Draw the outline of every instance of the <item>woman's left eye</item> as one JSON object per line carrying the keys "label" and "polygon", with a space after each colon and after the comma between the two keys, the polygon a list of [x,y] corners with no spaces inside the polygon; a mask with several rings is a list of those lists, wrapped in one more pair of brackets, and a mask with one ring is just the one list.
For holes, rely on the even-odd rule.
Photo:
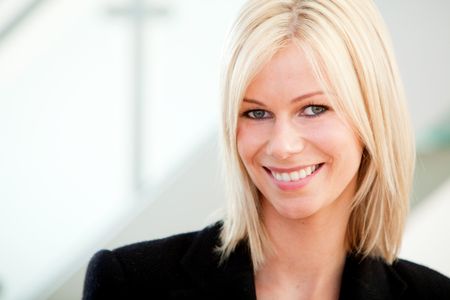
{"label": "woman's left eye", "polygon": [[302,115],[309,117],[314,117],[318,116],[323,113],[327,111],[327,107],[320,105],[309,105],[303,110]]}

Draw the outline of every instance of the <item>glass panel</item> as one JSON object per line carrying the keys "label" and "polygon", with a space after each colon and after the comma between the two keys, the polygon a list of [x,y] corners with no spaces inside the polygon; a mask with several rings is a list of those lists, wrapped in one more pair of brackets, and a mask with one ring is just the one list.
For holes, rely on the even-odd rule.
{"label": "glass panel", "polygon": [[144,130],[144,159],[143,178],[146,184],[157,184],[167,176],[176,176],[179,162],[188,157],[198,143],[217,130],[219,115],[219,68],[222,48],[227,30],[242,1],[238,0],[228,1],[176,0],[164,5],[170,10],[170,16],[160,21],[159,25],[147,31],[146,48],[150,54],[146,62],[147,70],[147,76],[145,85],[146,91]]}
{"label": "glass panel", "polygon": [[[5,39],[0,41],[0,137],[0,198],[2,204],[0,214],[0,299],[32,299],[63,282],[81,266],[80,259],[102,242],[110,240],[120,223],[139,205],[134,188],[138,179],[151,191],[157,189],[158,183],[175,174],[177,167],[204,138],[216,130],[218,115],[218,68],[223,40],[232,15],[243,1],[198,0],[148,1],[148,7],[134,15],[130,6],[140,1],[77,0],[44,1]],[[142,66],[137,70],[136,31],[132,19],[146,10],[150,14],[142,26]],[[152,8],[168,9],[166,17],[152,14]],[[137,71],[143,73],[141,90],[136,90]],[[136,121],[137,113],[142,116],[142,124]],[[149,195],[141,194],[138,198],[151,199]]]}
{"label": "glass panel", "polygon": [[129,51],[126,27],[106,14],[106,1],[46,1],[0,44],[0,137],[0,197],[1,201],[0,218],[0,277],[2,288],[1,299],[34,299],[42,287],[54,283],[61,273],[72,265],[73,261],[88,244],[102,236],[111,223],[124,213],[130,205],[129,126],[130,121],[129,106]]}

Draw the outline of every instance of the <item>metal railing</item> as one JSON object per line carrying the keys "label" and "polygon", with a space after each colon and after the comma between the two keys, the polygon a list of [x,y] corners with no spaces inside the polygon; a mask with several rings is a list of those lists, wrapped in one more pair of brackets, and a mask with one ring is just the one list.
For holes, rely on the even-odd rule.
{"label": "metal railing", "polygon": [[11,35],[21,24],[25,22],[28,17],[40,7],[45,2],[49,0],[31,0],[18,11],[16,15],[9,20],[3,28],[0,28],[0,46],[7,38],[7,37]]}

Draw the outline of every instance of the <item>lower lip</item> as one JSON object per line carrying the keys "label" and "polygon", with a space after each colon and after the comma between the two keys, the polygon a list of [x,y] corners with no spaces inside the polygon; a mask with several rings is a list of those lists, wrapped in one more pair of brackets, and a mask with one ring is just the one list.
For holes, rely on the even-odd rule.
{"label": "lower lip", "polygon": [[272,180],[281,190],[286,191],[291,191],[303,188],[304,187],[320,172],[323,166],[323,164],[321,164],[318,169],[317,169],[310,175],[304,178],[297,181],[292,181],[286,182],[277,180],[272,174],[271,172],[267,170],[268,175],[269,175]]}

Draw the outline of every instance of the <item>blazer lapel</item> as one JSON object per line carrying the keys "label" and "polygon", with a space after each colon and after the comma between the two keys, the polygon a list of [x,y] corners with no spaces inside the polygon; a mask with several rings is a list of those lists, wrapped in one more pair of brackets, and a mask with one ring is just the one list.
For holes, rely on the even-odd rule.
{"label": "blazer lapel", "polygon": [[372,258],[368,258],[362,259],[360,256],[348,255],[347,257],[342,280],[340,298],[342,300],[389,300],[400,299],[406,288],[406,284],[399,276],[391,266],[378,259]]}
{"label": "blazer lapel", "polygon": [[245,242],[239,244],[227,260],[223,264],[219,265],[219,256],[216,249],[220,242],[219,235],[221,223],[218,223],[200,232],[194,240],[191,246],[181,261],[182,266],[189,276],[194,284],[191,291],[177,291],[177,293],[190,293],[196,296],[201,295],[206,299],[256,299],[254,283],[253,267],[251,262],[249,250]]}
{"label": "blazer lapel", "polygon": [[[246,241],[241,242],[230,256],[223,264],[219,265],[219,256],[215,249],[220,244],[219,235],[221,223],[219,222],[199,232],[181,261],[182,267],[192,283],[192,288],[172,291],[173,299],[185,299],[189,298],[202,299],[256,299],[253,269],[249,251]],[[363,259],[359,256],[349,254],[347,257],[342,278],[340,300],[389,300],[400,299],[406,288],[406,284],[392,267],[380,260],[372,258]]]}

